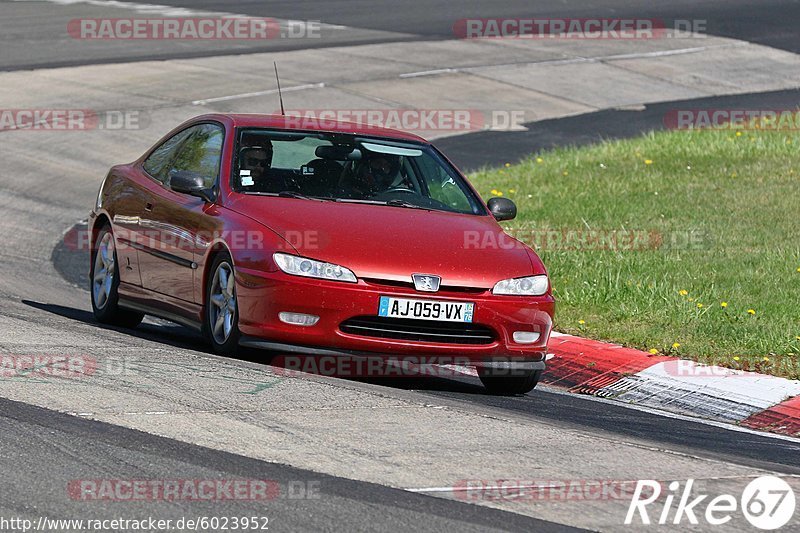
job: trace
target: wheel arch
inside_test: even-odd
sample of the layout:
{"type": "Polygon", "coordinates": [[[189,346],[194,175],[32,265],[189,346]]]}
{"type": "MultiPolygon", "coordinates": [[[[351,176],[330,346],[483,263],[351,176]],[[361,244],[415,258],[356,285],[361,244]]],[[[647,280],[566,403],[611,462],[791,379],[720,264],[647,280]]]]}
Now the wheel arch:
{"type": "Polygon", "coordinates": [[[234,278],[235,280],[236,267],[234,258],[228,245],[223,240],[217,240],[210,245],[205,258],[202,275],[201,291],[203,312],[205,313],[205,309],[207,305],[208,292],[207,290],[209,279],[212,274],[211,270],[216,256],[222,253],[227,253],[231,260],[232,265],[234,269],[234,278]]]}

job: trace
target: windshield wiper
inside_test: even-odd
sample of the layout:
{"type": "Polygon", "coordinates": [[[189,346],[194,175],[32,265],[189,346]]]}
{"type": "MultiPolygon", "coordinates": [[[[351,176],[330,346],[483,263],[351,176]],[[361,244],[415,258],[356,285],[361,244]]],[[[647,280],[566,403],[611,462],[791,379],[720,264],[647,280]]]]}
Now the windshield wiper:
{"type": "Polygon", "coordinates": [[[393,199],[382,203],[389,206],[398,207],[416,209],[432,210],[431,209],[415,204],[410,203],[403,200],[397,199],[393,199]]]}
{"type": "Polygon", "coordinates": [[[333,200],[333,198],[326,197],[308,196],[298,192],[288,190],[277,193],[277,196],[285,198],[289,198],[309,200],[328,201],[333,200]]]}
{"type": "Polygon", "coordinates": [[[436,210],[431,208],[425,207],[398,199],[394,199],[386,201],[380,200],[360,199],[338,198],[332,199],[337,202],[344,203],[364,204],[373,205],[383,205],[395,207],[399,207],[413,209],[419,209],[431,211],[436,210]]]}

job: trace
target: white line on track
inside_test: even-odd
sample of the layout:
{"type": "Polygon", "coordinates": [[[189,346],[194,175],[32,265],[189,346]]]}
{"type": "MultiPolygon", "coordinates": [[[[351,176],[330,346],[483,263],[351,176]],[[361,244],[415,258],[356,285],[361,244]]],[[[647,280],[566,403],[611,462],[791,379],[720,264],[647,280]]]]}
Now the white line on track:
{"type": "MultiPolygon", "coordinates": [[[[43,0],[52,3],[67,6],[67,5],[86,4],[98,7],[114,8],[131,10],[137,13],[162,16],[167,17],[182,17],[203,15],[206,16],[244,16],[231,13],[191,9],[158,4],[131,2],[125,2],[114,0],[43,0]]],[[[18,2],[42,1],[40,0],[13,0],[18,2]]]]}
{"type": "MultiPolygon", "coordinates": [[[[269,89],[269,90],[231,95],[211,98],[192,101],[192,105],[204,105],[209,103],[234,100],[273,94],[277,93],[278,89],[269,89]]],[[[325,83],[314,83],[288,87],[286,88],[280,88],[282,93],[292,92],[325,87],[325,83]]]]}
{"type": "Polygon", "coordinates": [[[402,78],[409,78],[426,76],[435,75],[458,72],[460,69],[452,68],[443,68],[441,69],[435,69],[431,70],[408,73],[400,74],[399,77],[402,78]]]}
{"type": "MultiPolygon", "coordinates": [[[[82,4],[98,7],[112,8],[130,10],[140,14],[163,17],[184,17],[199,16],[247,18],[253,17],[253,15],[242,14],[220,11],[209,11],[158,4],[134,2],[125,2],[117,0],[12,0],[16,2],[38,2],[43,1],[64,6],[82,4]]],[[[330,30],[349,30],[351,27],[334,24],[328,24],[320,22],[320,27],[330,30]]],[[[282,24],[296,25],[306,21],[293,20],[270,17],[282,24]]]]}
{"type": "MultiPolygon", "coordinates": [[[[500,491],[509,487],[501,485],[482,485],[478,487],[462,486],[440,487],[406,488],[403,490],[416,493],[445,493],[468,492],[476,490],[485,490],[489,491],[493,490],[500,491]]],[[[533,483],[527,484],[512,485],[514,489],[558,489],[563,488],[563,484],[556,484],[552,483],[546,484],[540,484],[533,483]]],[[[761,476],[762,473],[755,474],[732,476],[719,476],[699,478],[694,478],[702,481],[709,481],[745,479],[753,479],[761,476]]],[[[800,475],[792,474],[785,474],[781,473],[779,477],[786,478],[798,478],[800,475]]],[[[621,480],[613,480],[619,482],[625,482],[621,480]]]]}
{"type": "Polygon", "coordinates": [[[542,65],[565,65],[583,63],[608,62],[631,59],[642,59],[698,53],[714,49],[723,48],[749,46],[750,42],[736,42],[715,45],[655,51],[592,57],[575,57],[563,59],[550,59],[539,61],[528,62],[502,63],[487,65],[478,65],[454,68],[444,68],[399,74],[401,79],[453,73],[469,73],[488,68],[503,67],[517,67],[531,64],[542,65]]]}

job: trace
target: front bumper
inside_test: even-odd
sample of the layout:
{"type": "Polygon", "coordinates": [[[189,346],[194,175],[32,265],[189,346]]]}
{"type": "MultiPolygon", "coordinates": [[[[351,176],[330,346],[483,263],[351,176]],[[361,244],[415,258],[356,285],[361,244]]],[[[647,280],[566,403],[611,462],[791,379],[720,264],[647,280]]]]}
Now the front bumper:
{"type": "Polygon", "coordinates": [[[480,292],[442,291],[435,293],[421,293],[410,287],[394,286],[360,280],[354,284],[293,276],[280,272],[266,272],[237,268],[237,297],[239,309],[239,328],[247,345],[278,348],[288,352],[313,354],[322,352],[369,355],[403,356],[442,356],[467,358],[477,364],[491,365],[495,361],[544,361],[552,323],[554,301],[551,295],[536,297],[495,296],[488,290],[480,292]],[[342,322],[353,317],[377,315],[380,296],[393,296],[444,301],[466,301],[475,303],[473,322],[490,328],[495,334],[492,342],[484,344],[467,344],[402,340],[344,333],[339,327],[342,322]],[[297,326],[281,322],[278,317],[279,312],[303,313],[319,316],[319,321],[313,326],[297,326]],[[515,331],[539,332],[538,342],[531,344],[515,344],[512,336],[515,331]]]}

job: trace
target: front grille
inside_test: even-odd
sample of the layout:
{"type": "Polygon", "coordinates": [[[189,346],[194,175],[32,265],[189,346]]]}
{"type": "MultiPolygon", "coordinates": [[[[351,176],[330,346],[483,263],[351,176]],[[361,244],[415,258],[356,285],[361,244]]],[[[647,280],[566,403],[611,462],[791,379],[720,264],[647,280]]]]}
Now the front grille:
{"type": "Polygon", "coordinates": [[[340,324],[340,330],[346,333],[370,337],[397,339],[414,341],[456,344],[491,344],[495,337],[493,332],[490,328],[478,324],[455,322],[443,322],[371,316],[361,316],[348,319],[340,324]]]}
{"type": "MultiPolygon", "coordinates": [[[[399,287],[411,289],[415,289],[414,283],[412,282],[372,278],[361,278],[366,282],[372,285],[387,287],[399,287]]],[[[449,285],[441,285],[438,292],[457,292],[473,294],[480,294],[485,293],[488,289],[484,288],[449,285]]]]}

